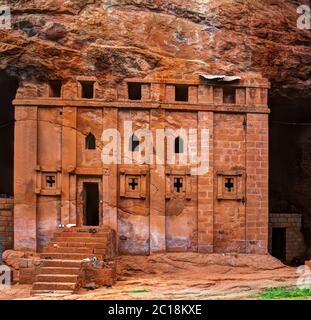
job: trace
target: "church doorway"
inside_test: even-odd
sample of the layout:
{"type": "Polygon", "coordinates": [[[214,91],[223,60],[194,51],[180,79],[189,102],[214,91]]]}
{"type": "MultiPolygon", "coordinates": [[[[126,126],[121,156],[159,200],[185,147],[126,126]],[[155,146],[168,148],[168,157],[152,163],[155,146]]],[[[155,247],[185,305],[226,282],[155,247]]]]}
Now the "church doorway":
{"type": "Polygon", "coordinates": [[[93,177],[79,177],[78,182],[78,213],[77,222],[79,226],[98,226],[102,224],[102,188],[102,183],[101,178],[93,177]]]}
{"type": "Polygon", "coordinates": [[[84,210],[83,224],[87,226],[99,226],[99,207],[100,203],[99,196],[99,187],[98,183],[93,183],[87,182],[83,184],[84,210]]]}

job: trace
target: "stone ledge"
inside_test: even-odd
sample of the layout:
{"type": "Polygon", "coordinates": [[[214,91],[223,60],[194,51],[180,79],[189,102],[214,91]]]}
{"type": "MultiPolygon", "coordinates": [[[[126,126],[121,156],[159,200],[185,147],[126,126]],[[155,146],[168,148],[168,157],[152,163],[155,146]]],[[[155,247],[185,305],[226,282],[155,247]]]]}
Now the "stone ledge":
{"type": "Polygon", "coordinates": [[[233,105],[223,106],[225,105],[212,104],[181,102],[172,103],[158,102],[134,101],[109,101],[98,99],[73,99],[69,100],[58,98],[59,99],[47,98],[42,98],[30,99],[24,98],[26,99],[16,99],[12,102],[16,107],[21,106],[29,106],[52,107],[83,107],[106,108],[126,108],[159,109],[201,111],[226,112],[249,113],[259,113],[266,114],[270,113],[270,109],[263,105],[256,106],[254,105],[233,105]]]}

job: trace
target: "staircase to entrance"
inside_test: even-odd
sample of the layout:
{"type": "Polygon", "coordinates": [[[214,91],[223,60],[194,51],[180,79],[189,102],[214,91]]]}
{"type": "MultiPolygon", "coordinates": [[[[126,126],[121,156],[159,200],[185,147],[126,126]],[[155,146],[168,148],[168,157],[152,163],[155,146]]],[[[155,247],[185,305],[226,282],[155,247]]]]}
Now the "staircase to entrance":
{"type": "Polygon", "coordinates": [[[100,262],[113,260],[115,254],[113,234],[111,229],[103,227],[83,227],[81,228],[59,229],[40,255],[40,259],[37,264],[32,290],[32,294],[44,294],[48,293],[67,294],[71,294],[77,292],[81,285],[81,279],[83,272],[83,263],[92,259],[100,262]]]}

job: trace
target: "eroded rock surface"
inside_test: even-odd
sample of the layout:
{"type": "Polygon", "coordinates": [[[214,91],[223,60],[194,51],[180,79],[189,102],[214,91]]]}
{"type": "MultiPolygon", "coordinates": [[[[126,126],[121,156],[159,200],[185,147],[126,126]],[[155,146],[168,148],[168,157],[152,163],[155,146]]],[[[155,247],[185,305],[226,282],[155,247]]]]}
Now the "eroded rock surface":
{"type": "Polygon", "coordinates": [[[13,14],[12,22],[13,30],[0,30],[0,68],[8,70],[10,74],[39,81],[49,78],[69,79],[73,75],[96,75],[107,88],[124,77],[142,77],[146,75],[185,76],[198,72],[233,73],[254,71],[260,72],[272,81],[273,88],[272,95],[293,97],[302,95],[310,97],[311,49],[311,32],[307,30],[298,30],[296,23],[299,14],[295,11],[300,4],[310,4],[308,0],[295,1],[271,0],[258,1],[240,0],[235,1],[227,0],[177,0],[170,1],[164,0],[151,1],[125,0],[71,0],[67,1],[43,0],[8,1],[13,14]]]}
{"type": "Polygon", "coordinates": [[[62,296],[50,294],[45,296],[35,297],[29,297],[30,289],[24,286],[16,285],[11,290],[0,295],[0,299],[16,299],[20,298],[41,299],[92,300],[107,299],[111,300],[118,299],[192,299],[198,300],[203,299],[255,299],[264,288],[270,287],[295,286],[298,276],[297,269],[285,266],[276,259],[268,255],[224,254],[211,254],[207,255],[191,253],[169,253],[167,254],[158,254],[150,257],[134,256],[123,256],[118,259],[119,278],[116,284],[111,287],[101,287],[93,291],[81,290],[79,294],[62,296]]]}

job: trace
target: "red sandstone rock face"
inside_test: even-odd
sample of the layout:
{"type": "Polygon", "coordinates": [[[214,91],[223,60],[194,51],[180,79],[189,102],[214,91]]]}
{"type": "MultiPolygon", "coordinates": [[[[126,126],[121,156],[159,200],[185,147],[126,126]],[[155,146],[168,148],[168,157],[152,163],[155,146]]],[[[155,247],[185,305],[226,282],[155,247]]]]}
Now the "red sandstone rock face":
{"type": "Polygon", "coordinates": [[[107,89],[123,77],[142,77],[146,75],[185,76],[205,71],[216,73],[260,72],[271,80],[273,85],[272,93],[276,95],[309,96],[311,64],[311,31],[297,29],[296,22],[299,15],[295,12],[299,4],[310,4],[308,0],[264,0],[260,1],[244,0],[172,0],[145,0],[70,0],[65,2],[52,0],[21,1],[9,1],[13,15],[13,30],[0,30],[0,67],[19,77],[30,77],[36,80],[44,80],[48,77],[67,79],[74,75],[96,75],[107,89]]]}

